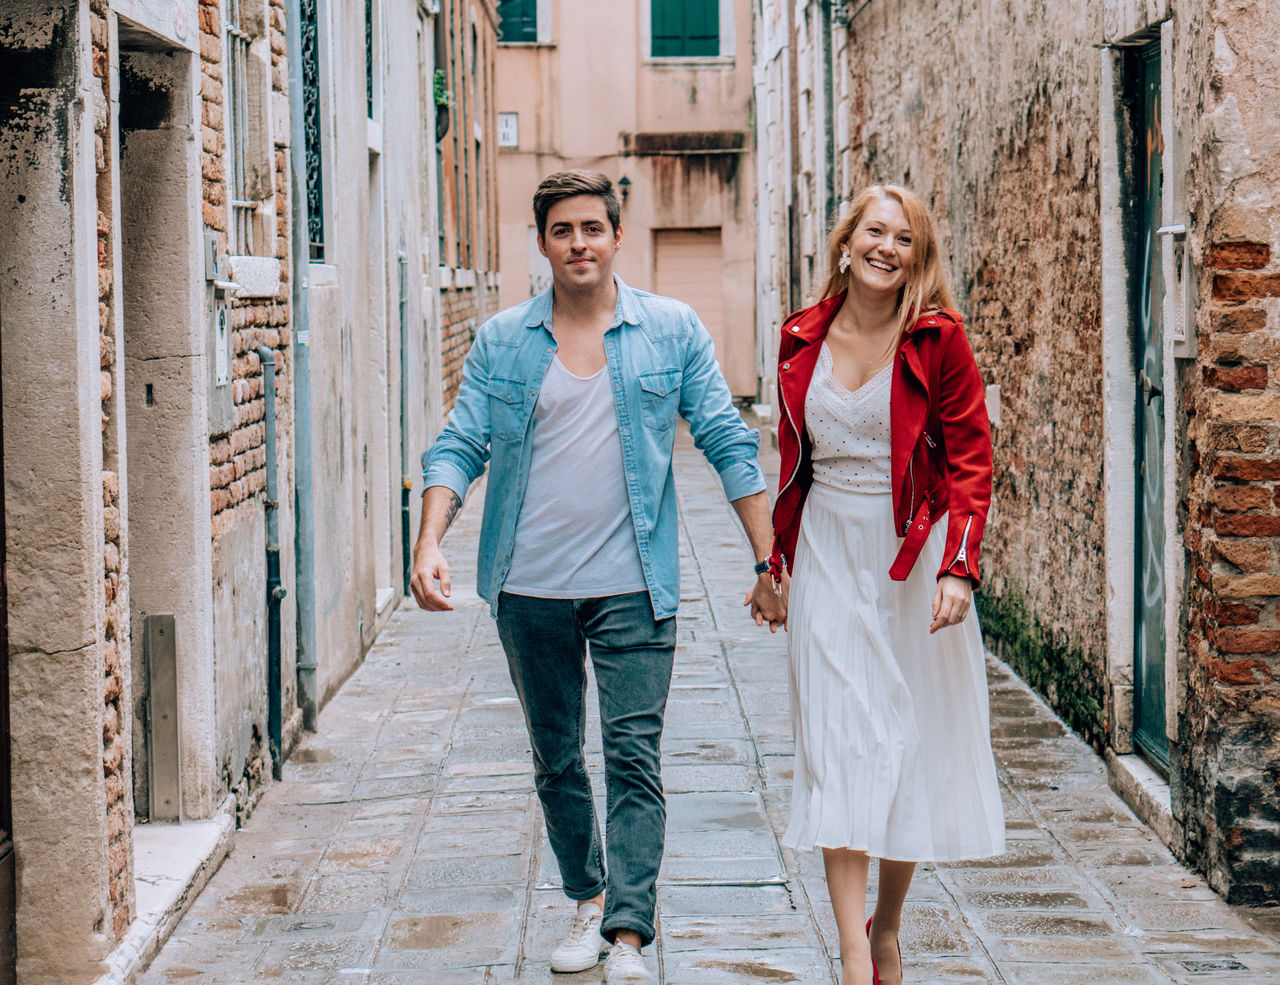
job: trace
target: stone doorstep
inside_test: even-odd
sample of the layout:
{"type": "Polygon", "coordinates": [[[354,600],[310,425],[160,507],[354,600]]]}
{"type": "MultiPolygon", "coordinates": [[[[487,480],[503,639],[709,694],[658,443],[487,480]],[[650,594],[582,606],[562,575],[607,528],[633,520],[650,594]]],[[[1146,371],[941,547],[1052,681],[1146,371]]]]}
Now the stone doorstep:
{"type": "Polygon", "coordinates": [[[1118,754],[1108,748],[1105,755],[1109,786],[1177,857],[1181,830],[1172,817],[1170,786],[1146,761],[1136,754],[1118,754]]]}
{"type": "Polygon", "coordinates": [[[130,985],[146,970],[231,850],[236,827],[235,795],[227,795],[213,819],[189,820],[178,824],[152,823],[136,825],[133,830],[136,904],[137,912],[124,939],[105,960],[109,970],[98,978],[93,985],[130,985]]]}

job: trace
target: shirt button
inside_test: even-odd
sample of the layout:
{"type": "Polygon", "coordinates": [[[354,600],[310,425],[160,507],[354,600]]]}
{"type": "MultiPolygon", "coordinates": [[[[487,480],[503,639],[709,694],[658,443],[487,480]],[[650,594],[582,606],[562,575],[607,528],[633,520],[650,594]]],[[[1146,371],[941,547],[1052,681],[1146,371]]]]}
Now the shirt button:
{"type": "Polygon", "coordinates": [[[784,370],[789,369],[789,363],[784,363],[782,367],[784,370]]]}
{"type": "Polygon", "coordinates": [[[793,331],[793,333],[800,331],[798,326],[793,326],[791,330],[793,331]]]}

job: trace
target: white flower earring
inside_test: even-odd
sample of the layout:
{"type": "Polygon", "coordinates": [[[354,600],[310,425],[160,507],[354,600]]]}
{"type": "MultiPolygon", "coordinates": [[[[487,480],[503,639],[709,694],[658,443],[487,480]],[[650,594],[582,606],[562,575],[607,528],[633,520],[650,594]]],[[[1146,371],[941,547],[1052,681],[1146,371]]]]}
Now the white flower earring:
{"type": "Polygon", "coordinates": [[[851,254],[847,251],[843,251],[838,264],[839,273],[843,274],[847,272],[851,265],[852,261],[851,254]]]}

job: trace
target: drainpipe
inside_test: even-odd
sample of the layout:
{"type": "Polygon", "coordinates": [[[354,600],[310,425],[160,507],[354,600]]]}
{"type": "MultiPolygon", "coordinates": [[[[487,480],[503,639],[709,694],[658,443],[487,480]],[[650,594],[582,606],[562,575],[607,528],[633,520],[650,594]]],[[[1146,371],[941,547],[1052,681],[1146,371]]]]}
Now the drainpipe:
{"type": "Polygon", "coordinates": [[[297,687],[304,728],[315,732],[317,715],[315,581],[315,526],[312,473],[313,468],[308,299],[308,284],[310,249],[307,217],[300,0],[285,0],[289,83],[292,249],[291,312],[293,331],[295,527],[297,638],[297,687]]]}
{"type": "Polygon", "coordinates": [[[407,472],[409,442],[408,429],[409,422],[408,403],[409,382],[408,331],[408,257],[402,248],[397,255],[399,282],[400,374],[400,428],[402,484],[401,508],[402,560],[402,590],[405,596],[409,595],[412,564],[411,527],[411,494],[413,486],[413,476],[407,472]]]}
{"type": "Polygon", "coordinates": [[[836,156],[835,151],[835,123],[833,48],[832,20],[835,15],[831,0],[823,4],[822,31],[824,79],[825,148],[825,220],[824,227],[828,227],[836,215],[838,206],[835,187],[836,156]]]}
{"type": "Polygon", "coordinates": [[[266,539],[268,638],[267,686],[268,696],[268,742],[274,779],[280,780],[282,775],[281,642],[281,602],[287,593],[281,583],[278,504],[276,414],[276,358],[274,350],[261,344],[257,349],[263,368],[266,474],[266,539]]]}

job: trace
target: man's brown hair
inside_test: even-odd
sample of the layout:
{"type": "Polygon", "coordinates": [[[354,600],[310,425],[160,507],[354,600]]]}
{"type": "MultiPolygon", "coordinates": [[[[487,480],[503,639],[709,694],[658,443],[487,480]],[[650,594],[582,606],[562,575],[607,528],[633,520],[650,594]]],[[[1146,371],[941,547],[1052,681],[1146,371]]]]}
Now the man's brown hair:
{"type": "Polygon", "coordinates": [[[540,183],[533,197],[533,209],[538,235],[544,237],[548,212],[558,201],[579,195],[591,195],[600,197],[603,201],[612,230],[616,233],[620,224],[620,205],[611,180],[601,172],[589,170],[565,170],[550,174],[540,183]]]}

